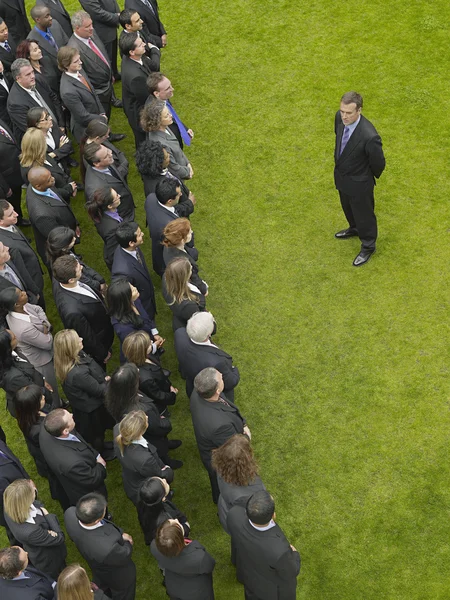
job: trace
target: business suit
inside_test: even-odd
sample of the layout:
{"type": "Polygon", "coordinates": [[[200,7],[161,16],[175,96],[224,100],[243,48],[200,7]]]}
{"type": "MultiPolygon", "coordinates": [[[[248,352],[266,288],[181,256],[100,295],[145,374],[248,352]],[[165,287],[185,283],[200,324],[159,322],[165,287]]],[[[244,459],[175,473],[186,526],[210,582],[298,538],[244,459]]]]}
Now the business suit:
{"type": "Polygon", "coordinates": [[[190,176],[190,172],[188,167],[189,161],[181,148],[177,139],[171,130],[161,131],[160,130],[147,132],[147,139],[150,141],[155,141],[160,142],[167,151],[170,157],[170,162],[168,168],[173,175],[179,179],[188,179],[190,176]]]}
{"type": "MultiPolygon", "coordinates": [[[[78,222],[71,208],[62,198],[59,200],[50,196],[43,195],[36,193],[29,183],[26,194],[26,200],[29,217],[33,228],[37,250],[43,262],[47,265],[46,248],[46,243],[48,236],[53,229],[59,226],[68,227],[75,231],[78,225],[78,222]]],[[[51,190],[56,193],[55,189],[51,190]]]]}
{"type": "Polygon", "coordinates": [[[5,600],[56,600],[56,592],[52,585],[54,583],[51,578],[31,566],[27,566],[25,573],[26,577],[18,580],[10,579],[4,579],[0,578],[0,597],[5,600]]]}
{"type": "Polygon", "coordinates": [[[161,37],[167,33],[159,17],[158,5],[156,0],[149,0],[152,6],[153,10],[149,8],[140,0],[125,0],[125,8],[131,9],[139,13],[144,23],[148,40],[159,48],[163,47],[161,37]]]}
{"type": "Polygon", "coordinates": [[[192,272],[190,280],[190,283],[196,286],[204,296],[208,291],[208,286],[201,278],[198,273],[199,269],[196,260],[198,253],[196,248],[190,248],[187,244],[184,251],[176,247],[163,247],[163,260],[166,268],[170,263],[172,261],[180,257],[188,259],[192,268],[192,272]]]}
{"type": "Polygon", "coordinates": [[[133,545],[129,542],[124,540],[122,536],[123,530],[111,522],[104,519],[100,527],[88,530],[82,527],[79,522],[74,507],[70,507],[65,513],[65,523],[67,531],[77,548],[92,570],[94,582],[103,589],[110,589],[112,593],[112,600],[134,600],[136,588],[136,569],[132,559],[133,545]]]}
{"type": "Polygon", "coordinates": [[[139,371],[139,389],[155,403],[160,413],[163,413],[168,405],[174,405],[176,401],[176,393],[171,391],[171,383],[168,376],[163,368],[152,358],[152,362],[146,362],[142,365],[138,367],[139,371]]]}
{"type": "Polygon", "coordinates": [[[201,460],[207,471],[210,479],[212,491],[213,500],[217,503],[219,492],[217,480],[217,476],[211,464],[211,451],[221,446],[231,437],[236,434],[242,434],[246,423],[239,410],[228,398],[223,398],[225,401],[210,402],[204,399],[194,390],[191,395],[190,400],[190,407],[193,426],[201,460]]]}
{"type": "Polygon", "coordinates": [[[119,25],[119,18],[120,8],[116,0],[82,0],[80,3],[85,11],[91,16],[95,31],[103,43],[107,52],[112,68],[113,75],[117,74],[117,28],[119,25]]]}
{"type": "Polygon", "coordinates": [[[21,200],[22,188],[22,182],[19,156],[21,155],[21,150],[17,144],[11,126],[6,122],[0,119],[0,126],[6,131],[8,135],[0,133],[0,163],[2,167],[0,174],[0,193],[3,198],[7,198],[10,203],[18,215],[20,221],[22,218],[21,200]],[[12,195],[8,197],[8,193],[11,188],[12,195]]]}
{"type": "Polygon", "coordinates": [[[256,476],[253,482],[245,486],[239,486],[228,483],[222,479],[220,475],[217,475],[217,478],[220,495],[218,501],[218,512],[219,520],[226,533],[229,534],[227,523],[227,516],[232,507],[236,505],[245,507],[248,500],[255,492],[267,490],[266,489],[260,477],[256,476]]]}
{"type": "MultiPolygon", "coordinates": [[[[42,166],[48,170],[55,179],[54,188],[56,192],[65,202],[70,203],[73,193],[73,189],[70,184],[73,180],[71,176],[67,174],[65,170],[59,165],[55,159],[49,156],[47,151],[47,153],[44,164],[42,166]]],[[[23,167],[22,165],[21,170],[23,183],[28,184],[28,173],[32,167],[23,167]]]]}
{"type": "Polygon", "coordinates": [[[103,256],[107,267],[111,271],[114,257],[114,253],[119,244],[116,239],[115,233],[120,224],[119,222],[103,212],[100,222],[94,222],[94,224],[98,233],[103,240],[104,244],[103,251],[103,256]]]}
{"type": "Polygon", "coordinates": [[[135,205],[132,193],[124,177],[113,167],[113,174],[109,170],[108,173],[97,171],[89,164],[86,169],[85,180],[85,193],[86,197],[91,198],[97,189],[107,186],[113,188],[121,197],[121,202],[117,209],[120,216],[126,220],[134,221],[135,209],[135,205]]]}
{"type": "Polygon", "coordinates": [[[60,94],[62,101],[71,114],[71,130],[78,143],[84,135],[84,131],[90,121],[97,119],[106,120],[100,115],[104,114],[104,108],[86,74],[81,69],[80,73],[86,79],[90,89],[89,89],[79,80],[72,77],[66,73],[62,73],[60,85],[60,94]]]}
{"type": "Polygon", "coordinates": [[[344,130],[344,124],[341,117],[340,111],[337,111],[335,119],[335,133],[336,137],[335,150],[335,163],[334,176],[336,188],[339,192],[342,208],[351,229],[356,230],[361,241],[361,250],[375,251],[377,235],[377,222],[374,210],[374,193],[375,179],[380,177],[385,167],[385,160],[382,147],[381,139],[373,125],[362,114],[356,127],[341,154],[340,152],[344,130]]]}
{"type": "Polygon", "coordinates": [[[10,253],[13,252],[14,259],[20,257],[27,271],[35,285],[38,292],[43,300],[43,291],[44,287],[43,272],[37,255],[27,239],[17,226],[14,226],[15,231],[8,229],[0,228],[0,241],[10,249],[10,253]]]}
{"type": "Polygon", "coordinates": [[[73,32],[71,22],[70,16],[69,14],[60,0],[36,0],[36,5],[43,5],[47,6],[50,10],[53,20],[58,22],[67,37],[70,38],[73,32]]]}
{"type": "Polygon", "coordinates": [[[146,214],[146,218],[152,242],[152,262],[154,271],[160,276],[164,273],[165,267],[163,256],[163,247],[161,243],[163,238],[162,232],[167,224],[179,217],[177,213],[166,208],[159,203],[155,194],[151,193],[147,197],[144,204],[144,209],[146,214]]]}
{"type": "Polygon", "coordinates": [[[154,288],[145,260],[143,253],[139,247],[136,250],[140,257],[140,263],[135,258],[122,248],[118,246],[115,251],[111,273],[113,279],[124,277],[133,285],[137,288],[140,294],[140,299],[150,319],[153,320],[156,313],[156,305],[154,288]]]}
{"type": "Polygon", "coordinates": [[[9,38],[12,38],[17,45],[23,40],[24,40],[31,29],[27,16],[24,0],[0,0],[0,16],[7,24],[9,32],[9,38]]]}
{"type": "Polygon", "coordinates": [[[277,525],[265,531],[259,530],[250,524],[245,508],[235,505],[228,514],[227,523],[231,535],[233,548],[236,554],[236,561],[237,579],[244,584],[247,600],[295,600],[296,596],[297,577],[300,571],[300,554],[292,549],[281,528],[277,525]]]}
{"type": "MultiPolygon", "coordinates": [[[[5,519],[10,529],[14,536],[28,554],[29,559],[33,566],[52,578],[56,580],[61,572],[66,566],[65,560],[67,555],[67,551],[65,543],[65,537],[55,514],[42,515],[38,513],[34,518],[35,523],[23,522],[25,523],[18,523],[12,520],[9,515],[5,512],[5,519]],[[49,530],[54,531],[58,535],[55,537],[49,534],[49,530]]],[[[40,502],[35,500],[31,505],[37,509],[41,509],[44,505],[40,502]]]]}
{"type": "Polygon", "coordinates": [[[48,68],[48,74],[53,78],[54,82],[50,87],[57,90],[56,82],[59,82],[61,75],[61,71],[58,69],[57,56],[58,49],[66,45],[69,39],[60,24],[55,19],[52,24],[49,30],[55,41],[57,48],[56,48],[43,36],[36,30],[36,26],[32,28],[27,37],[28,40],[35,41],[40,46],[43,56],[43,62],[48,68]]]}
{"type": "Polygon", "coordinates": [[[186,299],[179,303],[177,302],[173,302],[173,298],[169,296],[166,289],[165,276],[164,273],[162,280],[162,290],[163,296],[172,313],[172,322],[173,332],[180,328],[185,328],[189,319],[197,312],[206,310],[206,297],[191,291],[198,301],[186,299]]]}
{"type": "MultiPolygon", "coordinates": [[[[10,69],[12,64],[16,58],[16,44],[12,38],[8,39],[8,44],[12,51],[7,51],[4,47],[0,45],[0,60],[4,67],[4,72],[10,73],[10,69]]],[[[12,86],[12,81],[11,84],[12,86]]]]}
{"type": "Polygon", "coordinates": [[[3,77],[3,81],[7,85],[0,84],[0,120],[7,125],[9,131],[13,132],[13,127],[7,108],[7,102],[10,91],[14,82],[13,83],[12,75],[4,70],[3,77]]]}
{"type": "Polygon", "coordinates": [[[195,344],[188,336],[185,328],[180,328],[175,331],[174,338],[175,348],[179,363],[179,367],[182,377],[186,379],[186,391],[189,398],[194,388],[193,382],[197,374],[205,368],[212,367],[218,370],[222,374],[224,383],[224,393],[229,400],[233,401],[234,397],[234,388],[238,385],[240,378],[239,372],[237,367],[233,366],[231,356],[223,350],[213,345],[195,344]]]}
{"type": "MultiPolygon", "coordinates": [[[[180,185],[181,192],[182,194],[178,204],[174,207],[176,212],[179,217],[188,217],[194,210],[194,205],[189,198],[190,191],[182,180],[178,180],[180,185]]],[[[146,175],[140,174],[144,185],[144,191],[146,198],[151,194],[154,194],[156,190],[156,186],[158,182],[166,179],[172,178],[172,176],[166,173],[162,173],[154,178],[151,178],[146,175]]]]}
{"type": "Polygon", "coordinates": [[[213,580],[212,575],[215,564],[214,558],[209,554],[201,543],[193,539],[186,545],[178,556],[171,557],[167,557],[160,553],[156,546],[156,542],[152,540],[151,547],[151,552],[157,561],[160,569],[164,569],[165,577],[165,582],[167,593],[171,599],[180,600],[214,600],[213,580]]]}
{"type": "Polygon", "coordinates": [[[134,306],[137,310],[141,321],[138,326],[128,322],[120,321],[115,317],[111,315],[111,322],[115,332],[120,342],[120,361],[122,365],[126,360],[122,350],[122,345],[126,337],[130,334],[137,331],[143,331],[147,333],[153,342],[155,336],[151,331],[157,328],[154,320],[150,319],[139,297],[134,302],[134,306]]]}
{"type": "Polygon", "coordinates": [[[106,469],[96,459],[98,452],[85,442],[75,429],[71,433],[81,441],[77,442],[66,439],[61,440],[51,435],[42,427],[40,433],[39,441],[41,450],[48,465],[60,482],[73,507],[82,496],[90,492],[97,492],[107,497],[107,493],[104,481],[106,477],[106,469]]]}
{"type": "Polygon", "coordinates": [[[42,388],[44,387],[44,380],[42,376],[20,352],[16,350],[17,359],[13,354],[13,362],[11,367],[5,372],[1,386],[6,395],[6,407],[12,417],[16,418],[14,402],[14,394],[23,387],[31,384],[35,384],[42,388]],[[24,360],[19,360],[19,356],[24,360]]]}
{"type": "Polygon", "coordinates": [[[98,364],[102,366],[113,344],[114,332],[103,300],[71,291],[61,286],[58,282],[53,281],[53,294],[58,312],[65,328],[74,329],[83,340],[85,352],[94,358],[98,364]]]}
{"type": "MultiPolygon", "coordinates": [[[[18,458],[16,456],[9,448],[4,441],[0,440],[0,525],[6,528],[7,526],[4,516],[3,501],[3,494],[5,490],[10,484],[18,479],[30,479],[30,477],[18,458]]],[[[15,541],[10,531],[7,529],[8,536],[11,542],[15,541]]],[[[0,577],[0,583],[3,581],[0,577]]]]}
{"type": "MultiPolygon", "coordinates": [[[[30,274],[27,270],[20,255],[15,249],[11,248],[10,253],[11,259],[7,263],[14,272],[20,283],[23,290],[26,291],[29,297],[30,303],[35,304],[38,302],[38,295],[41,291],[34,282],[30,274]]],[[[17,287],[16,284],[4,277],[0,276],[0,291],[9,287],[17,287]]]]}

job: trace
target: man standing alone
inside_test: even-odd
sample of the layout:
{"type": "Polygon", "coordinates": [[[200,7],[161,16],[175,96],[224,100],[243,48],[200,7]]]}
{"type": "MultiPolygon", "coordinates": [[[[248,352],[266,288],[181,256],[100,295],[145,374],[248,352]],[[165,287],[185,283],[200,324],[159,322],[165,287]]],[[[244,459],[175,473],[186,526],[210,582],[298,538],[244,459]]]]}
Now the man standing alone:
{"type": "Polygon", "coordinates": [[[377,229],[377,222],[374,210],[374,191],[375,179],[380,177],[385,167],[385,158],[383,152],[381,139],[373,125],[361,113],[363,102],[362,96],[355,92],[347,92],[341,97],[340,109],[335,116],[335,132],[336,136],[335,153],[335,168],[334,172],[335,184],[340,196],[341,205],[350,227],[336,233],[335,238],[345,239],[358,235],[361,241],[361,249],[353,262],[353,266],[361,266],[367,262],[376,249],[377,229]]]}

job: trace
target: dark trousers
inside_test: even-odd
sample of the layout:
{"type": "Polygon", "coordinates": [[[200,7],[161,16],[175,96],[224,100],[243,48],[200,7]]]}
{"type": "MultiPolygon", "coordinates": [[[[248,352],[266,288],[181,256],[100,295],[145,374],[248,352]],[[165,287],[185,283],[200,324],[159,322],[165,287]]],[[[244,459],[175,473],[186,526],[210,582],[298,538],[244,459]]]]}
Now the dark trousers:
{"type": "Polygon", "coordinates": [[[141,129],[138,130],[133,128],[133,132],[135,140],[135,146],[136,150],[137,150],[141,143],[145,142],[146,140],[146,133],[141,129]]]}
{"type": "Polygon", "coordinates": [[[111,102],[113,89],[111,83],[111,85],[107,92],[101,93],[102,94],[97,94],[100,101],[104,109],[104,111],[109,121],[111,113],[111,102]]]}
{"type": "Polygon", "coordinates": [[[204,465],[207,471],[210,480],[212,495],[213,502],[217,505],[220,492],[217,479],[217,475],[215,471],[212,467],[210,463],[203,462],[204,465]]]}
{"type": "Polygon", "coordinates": [[[11,188],[12,194],[7,200],[13,207],[15,211],[18,215],[19,225],[20,221],[23,217],[21,206],[22,187],[17,187],[11,188]]]}
{"type": "Polygon", "coordinates": [[[373,188],[369,188],[365,193],[356,196],[352,196],[339,191],[341,205],[348,222],[350,228],[357,230],[361,243],[361,249],[370,250],[375,250],[377,235],[377,220],[374,211],[374,199],[373,188]]]}
{"type": "Polygon", "coordinates": [[[111,42],[104,43],[104,45],[110,60],[113,76],[114,76],[118,73],[117,64],[117,53],[118,45],[117,34],[116,39],[111,42]]]}

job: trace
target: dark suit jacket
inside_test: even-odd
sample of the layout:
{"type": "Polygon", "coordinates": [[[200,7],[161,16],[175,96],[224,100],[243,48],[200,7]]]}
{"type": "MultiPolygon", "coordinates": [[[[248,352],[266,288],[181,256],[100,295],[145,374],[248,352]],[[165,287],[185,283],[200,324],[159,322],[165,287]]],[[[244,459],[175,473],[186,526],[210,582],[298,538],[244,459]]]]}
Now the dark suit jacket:
{"type": "Polygon", "coordinates": [[[118,245],[114,254],[114,258],[111,272],[113,280],[119,277],[124,277],[139,290],[141,302],[149,317],[152,321],[156,313],[156,304],[153,284],[146,264],[144,256],[140,248],[136,249],[141,258],[142,265],[132,256],[118,245]]]}
{"type": "Polygon", "coordinates": [[[9,125],[3,121],[0,120],[0,124],[10,135],[13,139],[13,141],[9,140],[6,136],[0,134],[0,162],[1,166],[0,177],[0,192],[2,192],[2,197],[6,198],[8,190],[11,188],[13,189],[21,187],[22,183],[19,155],[21,154],[21,150],[15,141],[13,132],[9,125]]]}
{"type": "Polygon", "coordinates": [[[53,293],[58,312],[65,328],[70,329],[74,329],[83,339],[84,351],[91,356],[101,365],[111,348],[114,337],[114,332],[110,320],[103,302],[82,294],[75,293],[62,287],[58,282],[53,281],[53,293]]]}
{"type": "MultiPolygon", "coordinates": [[[[37,297],[42,292],[42,288],[39,289],[31,274],[26,268],[26,267],[21,256],[17,250],[10,248],[10,254],[11,258],[7,263],[12,269],[22,284],[23,288],[29,295],[29,300],[31,304],[37,304],[37,297]]],[[[0,290],[10,287],[16,287],[14,284],[4,277],[0,277],[0,290]]]]}
{"type": "Polygon", "coordinates": [[[195,540],[191,541],[181,552],[178,556],[172,557],[167,557],[161,554],[157,548],[154,539],[151,544],[151,551],[158,563],[160,569],[164,569],[167,593],[170,597],[185,600],[214,600],[213,580],[212,575],[215,564],[215,560],[206,550],[202,544],[195,540]]]}
{"type": "Polygon", "coordinates": [[[103,254],[105,262],[109,270],[111,270],[114,257],[114,253],[118,245],[116,238],[115,233],[120,223],[108,215],[103,214],[100,222],[93,222],[96,228],[98,233],[104,241],[103,254]]]}
{"type": "MultiPolygon", "coordinates": [[[[73,34],[68,42],[68,45],[75,48],[79,51],[83,65],[83,69],[89,77],[90,82],[98,95],[108,92],[112,86],[112,75],[111,66],[103,61],[92,49],[82,42],[73,34]]],[[[98,35],[94,32],[91,39],[98,47],[103,56],[108,60],[108,54],[103,44],[98,35]]]]}
{"type": "Polygon", "coordinates": [[[84,352],[81,352],[79,356],[80,361],[69,372],[62,386],[68,400],[73,408],[83,412],[90,413],[103,405],[106,389],[105,373],[101,366],[92,358],[84,352]]]}
{"type": "Polygon", "coordinates": [[[2,17],[8,26],[10,39],[11,37],[16,44],[24,40],[31,29],[27,16],[24,0],[0,0],[0,17],[2,17]]]}
{"type": "Polygon", "coordinates": [[[7,102],[9,94],[14,82],[13,81],[11,74],[4,71],[4,79],[8,86],[8,92],[3,85],[0,85],[0,120],[7,125],[9,131],[13,132],[13,127],[8,111],[7,106],[7,102]]]}
{"type": "Polygon", "coordinates": [[[233,485],[226,482],[217,473],[217,478],[220,494],[217,505],[218,509],[218,514],[220,522],[225,531],[229,534],[227,523],[227,517],[229,512],[233,506],[237,505],[245,507],[248,500],[252,495],[258,491],[262,491],[266,489],[260,477],[258,475],[250,485],[242,486],[233,485]]]}
{"type": "MultiPolygon", "coordinates": [[[[27,189],[26,200],[29,217],[32,224],[37,250],[44,263],[47,264],[46,251],[46,242],[49,234],[55,227],[62,226],[68,227],[75,231],[78,222],[70,206],[63,200],[60,201],[54,198],[37,194],[32,188],[30,183],[27,189]]],[[[55,189],[52,190],[57,193],[55,189]]]]}
{"type": "MultiPolygon", "coordinates": [[[[176,394],[170,390],[171,386],[171,382],[160,365],[155,362],[147,362],[139,367],[139,389],[147,396],[154,401],[161,413],[164,411],[167,406],[175,404],[176,400],[176,394]]],[[[154,360],[152,357],[150,360],[154,360]]]]}
{"type": "Polygon", "coordinates": [[[43,573],[28,565],[26,572],[27,578],[18,580],[9,580],[0,578],[0,597],[5,600],[56,600],[56,590],[52,586],[53,580],[43,573]]]}
{"type": "MultiPolygon", "coordinates": [[[[60,167],[56,160],[48,155],[47,152],[46,162],[43,166],[51,173],[55,180],[54,186],[53,186],[56,192],[65,202],[69,203],[72,197],[73,189],[69,182],[73,181],[71,176],[66,173],[62,167],[60,167]]],[[[28,174],[31,168],[32,167],[21,167],[22,182],[28,185],[28,174]]]]}
{"type": "MultiPolygon", "coordinates": [[[[79,551],[91,568],[94,580],[100,586],[113,590],[125,590],[129,588],[133,593],[136,583],[136,569],[131,557],[133,549],[132,544],[122,538],[123,530],[106,519],[101,527],[90,530],[83,529],[78,520],[74,507],[70,507],[65,513],[64,518],[67,531],[79,551]]],[[[128,598],[134,598],[134,594],[129,594],[128,598]]],[[[126,598],[122,594],[120,598],[126,598]]]]}
{"type": "Polygon", "coordinates": [[[86,169],[85,180],[85,193],[86,197],[91,198],[97,189],[107,186],[114,188],[117,193],[121,196],[121,202],[118,208],[118,211],[121,217],[130,221],[134,220],[135,209],[135,205],[132,193],[125,179],[118,173],[119,177],[101,172],[97,171],[89,164],[86,169]]]}
{"type": "Polygon", "coordinates": [[[116,0],[82,0],[80,3],[85,11],[90,14],[96,32],[104,44],[106,44],[115,40],[117,36],[117,28],[119,24],[119,19],[118,14],[121,10],[116,0]]]}
{"type": "Polygon", "coordinates": [[[107,493],[104,481],[106,477],[106,470],[96,459],[98,452],[85,442],[77,431],[73,429],[72,434],[79,438],[80,442],[58,439],[49,434],[42,426],[40,433],[40,448],[48,465],[62,485],[73,507],[83,495],[95,491],[107,497],[107,493]]]}
{"type": "Polygon", "coordinates": [[[300,556],[298,552],[292,550],[288,541],[278,524],[266,531],[259,531],[250,524],[244,507],[234,506],[229,512],[227,522],[231,535],[233,548],[236,553],[236,567],[238,580],[242,582],[247,590],[260,600],[296,600],[297,577],[300,571],[300,556]]]}
{"type": "MultiPolygon", "coordinates": [[[[145,56],[142,58],[143,66],[126,55],[122,59],[121,71],[122,83],[122,97],[125,113],[132,129],[136,131],[142,131],[140,124],[140,113],[145,104],[147,98],[149,94],[146,83],[148,75],[153,71],[159,71],[159,61],[156,69],[149,58],[145,56]]],[[[157,49],[153,49],[155,53],[160,54],[157,49]]]]}
{"type": "MultiPolygon", "coordinates": [[[[57,59],[57,49],[33,27],[27,37],[27,39],[37,42],[42,50],[43,58],[43,63],[47,68],[47,74],[54,79],[53,84],[48,83],[52,89],[57,89],[56,82],[59,82],[61,76],[61,72],[58,68],[57,59]]],[[[58,49],[66,45],[69,39],[60,24],[55,20],[50,28],[50,32],[54,39],[58,49]]]]}
{"type": "Polygon", "coordinates": [[[104,119],[100,115],[104,114],[104,108],[86,74],[82,70],[81,73],[86,79],[91,88],[89,91],[84,84],[65,73],[62,73],[60,85],[60,94],[62,101],[71,114],[71,129],[78,143],[84,134],[84,130],[91,120],[96,119],[104,119]]]}
{"type": "Polygon", "coordinates": [[[165,267],[173,260],[180,257],[183,257],[188,259],[192,267],[192,274],[190,280],[190,282],[198,288],[203,295],[209,290],[206,284],[201,278],[198,273],[199,269],[195,258],[198,254],[195,248],[191,248],[185,245],[186,253],[175,247],[163,247],[163,259],[165,267]]]}
{"type": "MultiPolygon", "coordinates": [[[[14,360],[12,365],[10,368],[4,375],[3,381],[1,385],[6,394],[7,409],[14,418],[16,417],[15,408],[13,400],[14,394],[23,387],[31,384],[35,384],[41,387],[45,386],[43,377],[27,360],[25,361],[14,360]]],[[[20,358],[24,358],[22,354],[20,358]]]]}
{"type": "MultiPolygon", "coordinates": [[[[6,488],[13,482],[18,479],[30,479],[30,477],[23,466],[20,461],[4,442],[0,440],[0,525],[5,526],[3,503],[3,494],[6,488]]],[[[0,583],[3,581],[0,577],[0,583]]]]}
{"type": "Polygon", "coordinates": [[[163,238],[162,232],[166,225],[173,220],[180,218],[176,212],[174,213],[165,208],[159,203],[155,194],[151,193],[147,197],[144,204],[145,213],[152,243],[152,262],[154,271],[160,276],[164,273],[165,267],[163,256],[164,247],[160,244],[163,238]]]}
{"type": "Polygon", "coordinates": [[[158,5],[156,0],[149,0],[153,8],[153,12],[139,0],[125,0],[125,8],[129,8],[139,13],[145,24],[146,32],[150,42],[161,48],[162,44],[161,36],[167,33],[159,17],[158,5]]]}
{"type": "Polygon", "coordinates": [[[334,173],[336,189],[348,195],[355,196],[372,191],[375,184],[375,179],[380,177],[385,167],[385,160],[382,147],[381,139],[373,125],[362,115],[358,124],[341,155],[339,156],[344,127],[339,110],[335,118],[335,132],[336,136],[335,153],[335,168],[334,173]]]}
{"type": "Polygon", "coordinates": [[[226,398],[228,406],[220,402],[209,402],[200,397],[198,393],[194,390],[191,395],[190,402],[191,415],[195,434],[200,455],[202,461],[207,468],[210,468],[211,462],[211,451],[225,443],[229,438],[238,433],[242,434],[245,424],[245,420],[241,415],[238,408],[226,398]]]}
{"type": "Polygon", "coordinates": [[[0,59],[3,65],[6,72],[10,73],[10,68],[12,64],[16,58],[16,44],[12,38],[8,39],[8,43],[11,48],[11,52],[9,52],[0,45],[0,59]]]}
{"type": "MultiPolygon", "coordinates": [[[[29,555],[29,559],[33,566],[41,571],[55,580],[58,578],[59,574],[65,567],[65,561],[67,553],[64,534],[62,531],[56,515],[50,514],[42,516],[38,514],[34,519],[36,523],[16,523],[5,512],[5,519],[9,528],[18,542],[20,542],[24,549],[29,555]],[[59,534],[55,537],[49,534],[49,529],[59,534]]],[[[44,505],[36,500],[33,504],[36,508],[40,508],[44,505]]]]}
{"type": "Polygon", "coordinates": [[[42,295],[44,286],[43,273],[39,260],[34,250],[24,234],[20,230],[16,225],[16,231],[14,232],[0,228],[0,242],[7,246],[13,254],[13,260],[17,262],[19,255],[39,294],[42,295]]]}
{"type": "Polygon", "coordinates": [[[194,344],[188,336],[185,328],[180,328],[175,331],[174,338],[175,348],[179,363],[179,367],[182,377],[186,379],[186,390],[189,397],[192,394],[194,377],[202,370],[207,367],[213,367],[222,373],[225,387],[224,393],[228,399],[233,400],[234,394],[234,388],[239,383],[240,377],[238,368],[233,366],[232,361],[232,357],[223,350],[214,346],[194,344]]]}
{"type": "MultiPolygon", "coordinates": [[[[194,205],[189,199],[189,195],[190,191],[183,181],[179,180],[182,195],[179,202],[176,206],[175,209],[179,217],[188,217],[194,210],[194,205]]],[[[163,174],[159,175],[155,178],[151,178],[141,174],[144,186],[144,192],[147,199],[149,194],[155,193],[157,183],[162,180],[167,178],[169,176],[163,174]]]]}
{"type": "Polygon", "coordinates": [[[173,298],[167,294],[165,273],[162,278],[162,294],[172,313],[172,320],[173,330],[175,331],[180,328],[185,328],[190,317],[197,312],[206,310],[206,300],[205,296],[192,292],[198,301],[185,299],[181,303],[173,302],[173,298]]]}
{"type": "Polygon", "coordinates": [[[54,2],[51,0],[36,0],[36,5],[43,5],[47,6],[50,10],[53,20],[53,21],[57,21],[64,31],[67,38],[70,38],[73,32],[71,23],[70,16],[61,1],[57,0],[54,2]]]}

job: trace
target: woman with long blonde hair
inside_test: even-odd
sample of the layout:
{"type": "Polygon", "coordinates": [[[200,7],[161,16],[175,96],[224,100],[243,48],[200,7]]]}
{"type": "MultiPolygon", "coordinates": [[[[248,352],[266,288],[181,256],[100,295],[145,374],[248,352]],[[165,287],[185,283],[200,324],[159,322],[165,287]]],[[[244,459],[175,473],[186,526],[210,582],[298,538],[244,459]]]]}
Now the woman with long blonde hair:
{"type": "Polygon", "coordinates": [[[57,583],[58,600],[109,600],[109,597],[105,595],[103,591],[98,588],[93,589],[90,581],[85,569],[78,564],[71,564],[62,571],[58,578],[57,583]]]}
{"type": "Polygon", "coordinates": [[[188,257],[181,256],[172,260],[168,265],[162,279],[162,290],[164,298],[172,313],[172,322],[174,331],[182,327],[186,327],[188,319],[195,313],[201,311],[206,310],[206,298],[195,285],[191,284],[192,267],[188,257]]]}

